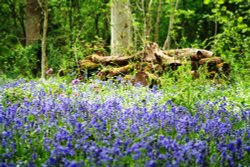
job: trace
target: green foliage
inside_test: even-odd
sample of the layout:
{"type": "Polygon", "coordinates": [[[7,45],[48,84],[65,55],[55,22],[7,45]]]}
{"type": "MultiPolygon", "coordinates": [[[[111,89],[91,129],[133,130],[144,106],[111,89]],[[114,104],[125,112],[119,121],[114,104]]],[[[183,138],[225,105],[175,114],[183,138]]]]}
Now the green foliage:
{"type": "MultiPolygon", "coordinates": [[[[225,61],[230,62],[232,73],[235,74],[239,72],[244,75],[248,75],[247,70],[250,66],[249,53],[250,40],[249,36],[250,32],[249,26],[249,0],[205,0],[201,1],[185,0],[179,0],[178,10],[175,12],[175,16],[171,33],[171,48],[198,47],[196,48],[212,49],[218,56],[222,56],[225,61]]],[[[62,69],[73,69],[77,67],[77,62],[87,56],[99,51],[109,55],[110,49],[110,3],[108,0],[101,1],[97,0],[91,1],[85,1],[75,0],[71,1],[65,0],[57,1],[53,0],[49,0],[49,22],[47,42],[47,58],[48,68],[52,67],[55,73],[62,69]]],[[[9,1],[1,0],[0,7],[0,21],[5,23],[0,26],[0,75],[4,74],[10,77],[24,76],[31,77],[40,76],[40,42],[29,46],[24,46],[25,40],[25,11],[26,1],[9,1]]],[[[148,40],[152,41],[154,37],[159,4],[159,1],[153,1],[149,9],[149,1],[141,1],[131,0],[131,6],[133,21],[133,32],[135,42],[134,47],[131,52],[141,50],[144,46],[143,44],[148,40]],[[144,38],[145,21],[149,37],[144,38]]],[[[175,9],[170,0],[166,1],[162,1],[162,9],[160,14],[159,33],[159,37],[157,42],[161,47],[166,39],[169,23],[169,18],[175,9]]]]}
{"type": "Polygon", "coordinates": [[[32,77],[34,77],[34,73],[40,70],[41,69],[37,69],[38,58],[37,57],[39,45],[35,44],[24,47],[20,44],[14,45],[16,46],[11,45],[7,45],[2,43],[0,43],[1,50],[1,54],[0,61],[1,62],[0,71],[4,71],[6,75],[10,77],[15,78],[19,76],[32,77]]]}
{"type": "Polygon", "coordinates": [[[250,30],[249,26],[250,21],[249,16],[249,9],[250,5],[248,1],[242,0],[232,0],[225,4],[224,1],[213,1],[213,9],[211,10],[212,14],[208,14],[203,17],[212,21],[217,25],[217,29],[218,33],[211,37],[210,41],[212,41],[207,45],[211,45],[216,54],[221,56],[225,59],[231,63],[232,71],[239,74],[241,73],[245,75],[249,75],[249,72],[247,73],[246,69],[249,69],[250,65],[249,59],[250,47],[249,49],[250,43],[250,36],[249,38],[250,30]]]}
{"type": "Polygon", "coordinates": [[[243,54],[242,56],[248,52],[249,52],[249,46],[250,42],[249,38],[250,28],[248,27],[249,19],[247,14],[250,12],[244,9],[246,9],[250,7],[249,3],[245,1],[234,1],[236,2],[231,1],[230,3],[226,4],[221,3],[217,2],[218,3],[214,2],[215,7],[212,10],[212,15],[206,15],[203,17],[215,21],[213,22],[218,23],[221,28],[219,29],[220,31],[215,37],[214,44],[214,48],[221,53],[226,50],[231,50],[229,51],[235,52],[239,54],[243,54]],[[236,6],[239,8],[232,8],[232,6],[236,6]]]}
{"type": "Polygon", "coordinates": [[[243,104],[246,105],[250,105],[250,77],[246,75],[243,82],[241,79],[241,75],[233,73],[232,77],[234,81],[224,80],[219,78],[215,78],[212,80],[207,80],[206,74],[204,69],[200,69],[199,73],[200,77],[197,79],[192,78],[190,74],[191,68],[187,66],[180,66],[177,71],[173,71],[172,73],[166,73],[163,77],[161,87],[166,95],[167,98],[171,97],[171,100],[177,104],[184,106],[192,111],[191,109],[194,107],[197,102],[202,102],[219,99],[225,97],[227,97],[230,101],[235,102],[236,105],[239,106],[243,104]]]}

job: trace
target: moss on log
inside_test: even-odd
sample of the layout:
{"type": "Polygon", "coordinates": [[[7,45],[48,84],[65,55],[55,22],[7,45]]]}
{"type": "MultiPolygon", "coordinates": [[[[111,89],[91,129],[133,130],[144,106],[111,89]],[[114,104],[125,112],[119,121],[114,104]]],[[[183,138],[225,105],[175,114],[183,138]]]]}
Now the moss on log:
{"type": "Polygon", "coordinates": [[[90,70],[97,70],[100,66],[100,64],[95,63],[90,60],[86,59],[87,60],[83,60],[79,62],[79,67],[83,69],[90,70]]]}

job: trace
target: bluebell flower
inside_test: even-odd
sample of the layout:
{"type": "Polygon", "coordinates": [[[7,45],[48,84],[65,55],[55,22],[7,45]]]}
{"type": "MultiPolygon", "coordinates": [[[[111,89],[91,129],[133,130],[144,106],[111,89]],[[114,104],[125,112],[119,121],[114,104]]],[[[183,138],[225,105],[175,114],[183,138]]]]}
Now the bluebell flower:
{"type": "Polygon", "coordinates": [[[71,167],[79,167],[84,166],[84,163],[77,163],[77,162],[73,160],[74,161],[72,161],[66,166],[71,167]]]}
{"type": "Polygon", "coordinates": [[[2,134],[3,139],[4,138],[8,138],[10,136],[10,132],[3,131],[2,134]]]}
{"type": "Polygon", "coordinates": [[[245,149],[249,154],[250,152],[250,146],[246,146],[245,149]]]}
{"type": "Polygon", "coordinates": [[[50,157],[48,163],[49,166],[55,166],[57,162],[55,158],[54,157],[50,157]]]}
{"type": "Polygon", "coordinates": [[[236,147],[235,149],[235,144],[236,143],[232,142],[230,143],[229,143],[227,147],[228,147],[228,148],[231,152],[235,152],[236,147]]]}
{"type": "Polygon", "coordinates": [[[240,149],[242,145],[242,141],[241,138],[237,138],[239,139],[236,139],[236,148],[239,150],[240,149]]]}
{"type": "Polygon", "coordinates": [[[64,84],[60,84],[59,87],[60,88],[64,90],[66,90],[66,88],[62,85],[64,84]]]}
{"type": "Polygon", "coordinates": [[[155,161],[154,160],[150,160],[146,165],[148,167],[155,167],[156,165],[155,161]]]}

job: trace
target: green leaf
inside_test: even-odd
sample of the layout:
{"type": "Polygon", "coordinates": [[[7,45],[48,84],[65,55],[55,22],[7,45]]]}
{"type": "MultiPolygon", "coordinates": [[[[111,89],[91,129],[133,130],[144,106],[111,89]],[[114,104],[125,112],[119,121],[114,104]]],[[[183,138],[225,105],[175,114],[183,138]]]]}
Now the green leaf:
{"type": "Polygon", "coordinates": [[[238,20],[239,24],[240,23],[243,21],[243,17],[239,17],[238,20]]]}
{"type": "Polygon", "coordinates": [[[210,0],[204,0],[204,4],[206,4],[206,5],[210,3],[210,0]]]}
{"type": "Polygon", "coordinates": [[[224,0],[218,0],[217,3],[219,4],[223,4],[224,2],[224,0]]]}
{"type": "Polygon", "coordinates": [[[227,9],[227,7],[226,6],[222,6],[221,11],[226,11],[227,9]]]}
{"type": "Polygon", "coordinates": [[[30,115],[28,116],[27,117],[27,118],[29,122],[33,122],[35,118],[34,115],[30,115]]]}

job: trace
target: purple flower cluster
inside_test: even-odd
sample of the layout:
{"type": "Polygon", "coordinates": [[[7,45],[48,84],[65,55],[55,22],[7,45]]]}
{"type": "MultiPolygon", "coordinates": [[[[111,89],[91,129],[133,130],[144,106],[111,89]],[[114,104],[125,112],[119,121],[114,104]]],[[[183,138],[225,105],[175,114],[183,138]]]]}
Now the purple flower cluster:
{"type": "MultiPolygon", "coordinates": [[[[86,93],[82,92],[78,92],[78,96],[71,95],[67,96],[63,96],[58,93],[52,93],[44,88],[38,86],[34,83],[13,86],[29,92],[27,97],[20,96],[19,101],[9,102],[4,93],[0,94],[0,166],[69,166],[73,167],[82,166],[191,166],[248,166],[250,162],[250,110],[242,105],[241,110],[236,110],[234,106],[223,99],[213,102],[210,101],[198,104],[190,111],[184,107],[175,105],[172,101],[167,101],[163,104],[143,105],[133,105],[125,107],[121,98],[111,97],[103,101],[89,101],[85,99],[86,93]]],[[[58,89],[66,89],[61,84],[58,89]]],[[[6,86],[5,89],[9,88],[11,86],[6,86]]],[[[157,93],[156,89],[153,93],[157,93]]]]}

